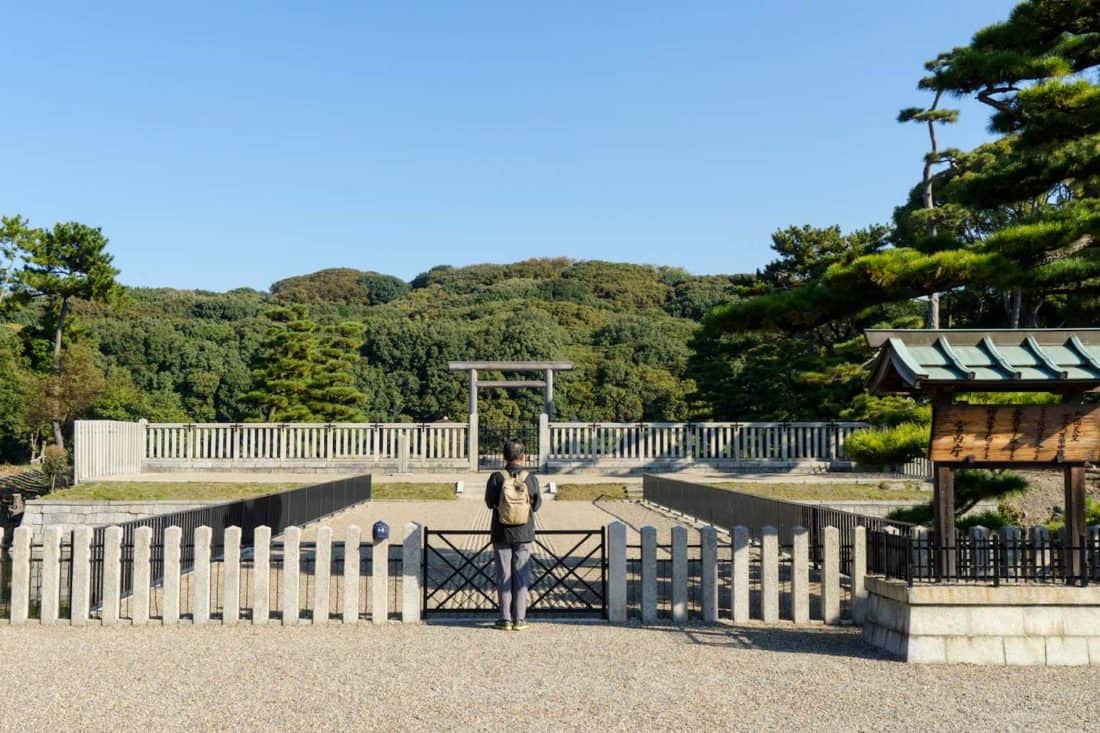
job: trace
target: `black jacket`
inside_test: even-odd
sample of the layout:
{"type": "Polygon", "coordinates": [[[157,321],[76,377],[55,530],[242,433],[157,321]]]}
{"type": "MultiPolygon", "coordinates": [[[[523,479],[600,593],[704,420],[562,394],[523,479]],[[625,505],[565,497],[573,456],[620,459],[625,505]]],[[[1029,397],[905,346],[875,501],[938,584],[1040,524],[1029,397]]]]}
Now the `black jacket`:
{"type": "MultiPolygon", "coordinates": [[[[531,500],[531,511],[527,524],[517,526],[505,526],[500,524],[497,507],[499,503],[503,481],[502,471],[492,473],[487,482],[485,496],[486,506],[492,510],[491,537],[494,545],[533,542],[535,535],[535,514],[541,506],[541,495],[537,478],[533,473],[529,473],[526,482],[531,500]]],[[[510,463],[505,470],[509,475],[514,477],[524,470],[522,466],[510,463]]]]}

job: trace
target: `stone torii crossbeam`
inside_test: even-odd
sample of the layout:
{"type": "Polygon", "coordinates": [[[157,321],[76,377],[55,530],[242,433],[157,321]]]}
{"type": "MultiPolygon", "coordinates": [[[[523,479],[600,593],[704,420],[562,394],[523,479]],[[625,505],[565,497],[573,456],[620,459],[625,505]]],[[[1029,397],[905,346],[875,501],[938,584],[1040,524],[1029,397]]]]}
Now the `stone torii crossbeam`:
{"type": "Polygon", "coordinates": [[[447,363],[450,371],[467,371],[469,378],[469,453],[471,470],[476,471],[478,467],[479,448],[478,441],[478,388],[499,388],[510,389],[531,388],[543,390],[544,400],[543,412],[540,418],[540,467],[545,463],[542,454],[548,447],[548,436],[543,435],[553,414],[554,372],[573,370],[573,363],[566,361],[458,361],[447,363]],[[542,379],[532,380],[479,380],[479,371],[506,372],[542,372],[542,379]]]}

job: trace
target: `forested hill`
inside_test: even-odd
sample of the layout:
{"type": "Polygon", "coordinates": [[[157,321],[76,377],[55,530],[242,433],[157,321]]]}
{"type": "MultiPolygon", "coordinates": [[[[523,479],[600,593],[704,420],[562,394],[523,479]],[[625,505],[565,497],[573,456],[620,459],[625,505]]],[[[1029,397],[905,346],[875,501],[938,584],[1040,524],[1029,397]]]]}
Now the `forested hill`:
{"type": "MultiPolygon", "coordinates": [[[[297,307],[295,319],[319,333],[336,324],[356,324],[347,334],[353,360],[348,366],[362,398],[353,405],[358,420],[462,419],[466,411],[465,377],[446,370],[449,359],[569,359],[577,369],[558,378],[558,415],[585,420],[686,419],[705,409],[691,402],[695,386],[688,369],[691,340],[703,315],[716,304],[730,301],[751,276],[694,276],[675,268],[547,258],[506,265],[435,268],[407,283],[389,275],[341,268],[289,278],[272,284],[269,294],[245,288],[222,293],[123,287],[109,303],[76,302],[71,342],[73,354],[90,353],[88,369],[102,374],[102,387],[82,414],[89,417],[162,420],[241,421],[266,417],[249,393],[260,387],[258,372],[271,364],[272,350],[294,350],[271,340],[273,328],[294,331],[298,326],[272,321],[271,313],[297,307]]],[[[527,417],[538,413],[539,395],[496,391],[486,393],[482,413],[527,417]]],[[[16,364],[21,346],[26,353],[27,333],[18,338],[13,331],[0,341],[0,361],[16,364]]],[[[43,314],[27,309],[14,318],[32,330],[43,314]]]]}

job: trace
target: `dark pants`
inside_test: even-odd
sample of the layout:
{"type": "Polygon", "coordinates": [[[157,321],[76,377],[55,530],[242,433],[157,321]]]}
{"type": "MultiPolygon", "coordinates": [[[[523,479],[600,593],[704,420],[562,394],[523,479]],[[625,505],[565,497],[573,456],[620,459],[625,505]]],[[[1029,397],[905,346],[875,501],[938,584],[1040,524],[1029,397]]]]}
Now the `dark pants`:
{"type": "Polygon", "coordinates": [[[530,574],[529,562],[532,543],[519,543],[494,545],[494,563],[496,567],[500,618],[506,621],[521,622],[525,620],[526,615],[530,574]]]}

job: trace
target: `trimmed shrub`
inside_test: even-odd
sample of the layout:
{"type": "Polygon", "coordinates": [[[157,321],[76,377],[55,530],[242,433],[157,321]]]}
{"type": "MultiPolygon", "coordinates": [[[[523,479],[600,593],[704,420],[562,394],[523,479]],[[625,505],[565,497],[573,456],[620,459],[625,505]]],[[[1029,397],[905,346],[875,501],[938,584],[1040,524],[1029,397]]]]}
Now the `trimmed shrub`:
{"type": "Polygon", "coordinates": [[[903,464],[915,458],[925,456],[930,439],[930,428],[928,424],[909,422],[885,429],[872,429],[857,431],[849,436],[846,443],[847,453],[859,464],[882,467],[903,464]]]}

